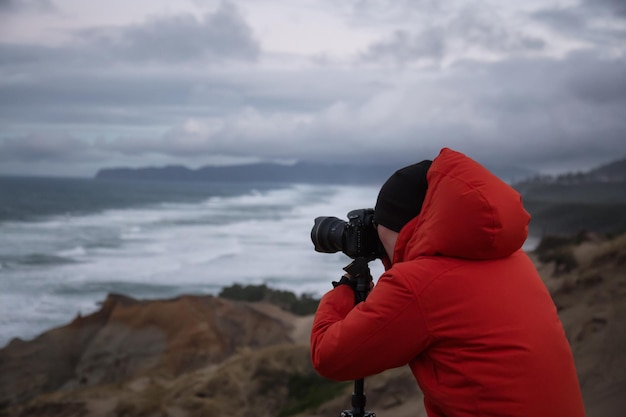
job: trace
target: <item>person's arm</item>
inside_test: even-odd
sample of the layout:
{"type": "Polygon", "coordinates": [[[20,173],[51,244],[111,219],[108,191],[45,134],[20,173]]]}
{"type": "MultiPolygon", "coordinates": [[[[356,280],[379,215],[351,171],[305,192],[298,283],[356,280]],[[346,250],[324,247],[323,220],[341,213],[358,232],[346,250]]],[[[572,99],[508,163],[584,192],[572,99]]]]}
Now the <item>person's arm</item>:
{"type": "Polygon", "coordinates": [[[358,379],[406,364],[421,352],[429,344],[429,336],[419,304],[413,292],[405,283],[403,277],[388,271],[380,279],[365,301],[354,307],[354,292],[346,285],[341,285],[329,292],[322,298],[314,319],[311,336],[311,353],[313,366],[320,375],[333,380],[345,380],[358,379]]]}

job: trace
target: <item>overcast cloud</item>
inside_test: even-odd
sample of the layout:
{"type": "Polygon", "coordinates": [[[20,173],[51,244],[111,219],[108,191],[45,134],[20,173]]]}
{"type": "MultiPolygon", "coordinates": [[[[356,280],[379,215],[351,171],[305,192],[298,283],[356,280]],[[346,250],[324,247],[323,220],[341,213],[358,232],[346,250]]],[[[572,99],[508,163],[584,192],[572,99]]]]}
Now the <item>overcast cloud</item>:
{"type": "Polygon", "coordinates": [[[519,5],[494,0],[472,1],[303,0],[298,2],[258,0],[220,1],[112,0],[102,5],[86,5],[78,0],[0,1],[0,174],[93,175],[100,167],[181,164],[192,166],[268,160],[395,162],[402,164],[435,156],[441,147],[453,147],[485,163],[492,161],[531,168],[547,173],[585,169],[626,156],[626,6],[622,0],[541,1],[530,0],[519,5]]]}

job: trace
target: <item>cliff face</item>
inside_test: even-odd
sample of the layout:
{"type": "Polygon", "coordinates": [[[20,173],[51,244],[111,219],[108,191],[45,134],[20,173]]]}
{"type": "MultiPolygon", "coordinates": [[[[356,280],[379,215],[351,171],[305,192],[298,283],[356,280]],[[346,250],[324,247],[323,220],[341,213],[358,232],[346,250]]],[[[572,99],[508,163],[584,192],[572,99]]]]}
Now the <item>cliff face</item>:
{"type": "MultiPolygon", "coordinates": [[[[29,342],[15,340],[0,352],[0,416],[210,416],[215,417],[239,415],[312,417],[334,415],[350,407],[351,383],[332,383],[317,376],[310,365],[308,339],[312,317],[299,318],[268,304],[238,302],[212,297],[185,296],[170,300],[140,301],[118,295],[110,295],[97,313],[84,317],[78,317],[70,324],[50,331],[29,342]]],[[[582,243],[571,243],[558,247],[557,256],[547,257],[534,254],[535,261],[556,304],[575,357],[588,417],[619,417],[626,408],[626,297],[626,235],[610,240],[591,237],[582,243]]],[[[388,371],[366,379],[367,407],[381,415],[424,417],[422,397],[408,367],[388,371]]]]}
{"type": "Polygon", "coordinates": [[[116,383],[147,375],[172,378],[205,366],[220,363],[242,348],[258,348],[288,342],[291,325],[249,305],[211,297],[186,296],[171,300],[141,301],[118,295],[110,295],[97,312],[85,317],[78,317],[68,325],[47,332],[30,342],[15,339],[4,349],[0,351],[0,405],[6,406],[26,401],[42,393],[59,390],[64,391],[93,386],[116,383]]]}

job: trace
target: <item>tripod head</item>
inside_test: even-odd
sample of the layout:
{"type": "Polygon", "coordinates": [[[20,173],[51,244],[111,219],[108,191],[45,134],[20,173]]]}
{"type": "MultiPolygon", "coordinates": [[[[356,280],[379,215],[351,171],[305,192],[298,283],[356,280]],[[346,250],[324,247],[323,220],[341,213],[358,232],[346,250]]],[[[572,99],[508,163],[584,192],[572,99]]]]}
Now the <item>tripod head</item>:
{"type": "Polygon", "coordinates": [[[370,272],[367,258],[359,257],[342,269],[351,275],[351,279],[356,282],[353,287],[355,291],[355,305],[365,300],[371,288],[371,284],[373,279],[370,272]]]}

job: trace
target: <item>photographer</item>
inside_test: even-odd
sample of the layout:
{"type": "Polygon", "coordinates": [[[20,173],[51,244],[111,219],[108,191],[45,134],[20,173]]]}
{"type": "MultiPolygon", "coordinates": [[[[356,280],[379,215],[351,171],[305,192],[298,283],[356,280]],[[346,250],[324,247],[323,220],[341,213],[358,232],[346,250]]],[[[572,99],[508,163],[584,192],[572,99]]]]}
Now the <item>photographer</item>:
{"type": "Polygon", "coordinates": [[[386,270],[364,301],[355,305],[354,274],[346,274],[322,299],[315,316],[311,337],[312,364],[321,375],[334,380],[360,379],[391,368],[409,365],[424,395],[425,408],[430,417],[474,416],[575,417],[585,416],[572,353],[552,300],[530,259],[521,249],[526,238],[530,217],[523,207],[519,194],[478,163],[460,153],[444,148],[433,161],[423,161],[396,171],[381,188],[373,215],[373,225],[384,248],[381,257],[386,270]]]}

